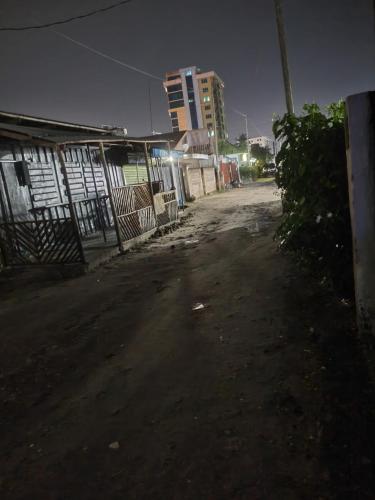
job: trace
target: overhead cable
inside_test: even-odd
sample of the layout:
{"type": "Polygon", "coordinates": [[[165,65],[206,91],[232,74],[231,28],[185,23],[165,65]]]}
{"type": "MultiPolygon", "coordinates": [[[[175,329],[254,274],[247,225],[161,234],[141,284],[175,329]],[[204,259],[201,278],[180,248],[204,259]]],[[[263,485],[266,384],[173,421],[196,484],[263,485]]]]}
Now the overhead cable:
{"type": "Polygon", "coordinates": [[[120,1],[105,7],[88,12],[88,13],[75,16],[66,19],[38,25],[22,26],[0,27],[0,31],[20,31],[40,29],[49,28],[55,26],[69,23],[73,21],[79,20],[96,15],[96,14],[103,13],[129,3],[133,0],[122,0],[120,1]]]}
{"type": "Polygon", "coordinates": [[[126,63],[107,54],[96,49],[73,38],[65,34],[53,29],[49,30],[67,40],[93,53],[113,62],[128,69],[136,72],[148,77],[159,81],[163,81],[163,79],[159,77],[141,69],[134,66],[126,63]]]}

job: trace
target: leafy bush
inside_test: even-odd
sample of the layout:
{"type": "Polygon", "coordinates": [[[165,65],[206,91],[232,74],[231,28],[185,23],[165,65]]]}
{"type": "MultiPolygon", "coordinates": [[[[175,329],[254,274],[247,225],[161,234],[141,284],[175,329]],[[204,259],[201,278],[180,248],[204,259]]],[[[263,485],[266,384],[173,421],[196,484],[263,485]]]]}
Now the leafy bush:
{"type": "Polygon", "coordinates": [[[251,170],[249,166],[240,166],[239,169],[241,179],[247,181],[245,180],[249,180],[253,177],[252,176],[251,170]]]}
{"type": "Polygon", "coordinates": [[[295,253],[301,262],[309,264],[323,276],[331,279],[338,292],[345,294],[352,294],[353,288],[352,263],[352,246],[347,177],[344,122],[345,118],[345,110],[343,101],[328,107],[324,114],[316,104],[304,106],[303,116],[287,115],[276,120],[273,128],[276,139],[283,142],[277,157],[276,182],[282,193],[283,219],[277,233],[281,246],[295,253]]]}
{"type": "Polygon", "coordinates": [[[253,181],[256,181],[258,177],[260,177],[262,173],[263,167],[260,165],[255,164],[250,167],[251,177],[253,181]]]}

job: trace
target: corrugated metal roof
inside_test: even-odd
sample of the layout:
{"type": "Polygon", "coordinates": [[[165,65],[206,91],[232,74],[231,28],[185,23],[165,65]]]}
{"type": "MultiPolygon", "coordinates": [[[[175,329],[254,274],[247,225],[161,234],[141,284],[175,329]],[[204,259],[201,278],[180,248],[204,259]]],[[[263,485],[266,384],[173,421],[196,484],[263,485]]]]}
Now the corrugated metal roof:
{"type": "Polygon", "coordinates": [[[181,131],[177,132],[171,132],[140,137],[139,139],[147,142],[151,142],[155,143],[159,142],[163,143],[167,142],[171,142],[178,143],[185,133],[185,131],[181,131]]]}
{"type": "Polygon", "coordinates": [[[21,140],[28,140],[36,143],[51,144],[74,144],[97,143],[101,142],[106,143],[120,144],[129,143],[141,143],[160,144],[169,142],[159,138],[155,141],[155,136],[151,136],[149,140],[142,138],[131,138],[133,137],[115,135],[103,130],[103,134],[83,133],[76,131],[60,131],[56,129],[52,129],[20,125],[8,123],[2,123],[0,120],[0,136],[21,140]]]}
{"type": "Polygon", "coordinates": [[[91,131],[100,132],[106,130],[101,127],[98,127],[67,122],[49,119],[47,118],[37,117],[29,115],[3,111],[0,111],[0,122],[16,122],[16,124],[22,125],[22,122],[26,122],[29,124],[33,123],[38,124],[47,124],[52,126],[56,126],[65,128],[86,130],[87,131],[91,131]]]}

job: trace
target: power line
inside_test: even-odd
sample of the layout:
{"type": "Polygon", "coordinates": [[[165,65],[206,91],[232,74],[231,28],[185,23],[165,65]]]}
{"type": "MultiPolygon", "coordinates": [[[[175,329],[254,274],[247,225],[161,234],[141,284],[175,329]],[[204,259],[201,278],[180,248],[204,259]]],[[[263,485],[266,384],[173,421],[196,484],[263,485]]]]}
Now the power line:
{"type": "Polygon", "coordinates": [[[232,107],[229,108],[235,113],[245,118],[247,118],[250,123],[250,124],[260,135],[264,135],[263,133],[249,117],[244,113],[232,107]]]}
{"type": "Polygon", "coordinates": [[[240,111],[234,108],[231,108],[233,112],[234,112],[243,117],[247,117],[248,116],[244,113],[243,113],[240,111]]]}
{"type": "Polygon", "coordinates": [[[75,39],[56,30],[51,29],[50,31],[67,40],[93,53],[113,62],[128,69],[136,72],[148,77],[159,81],[163,81],[163,79],[159,77],[141,69],[126,63],[109,55],[94,48],[75,39]]]}
{"type": "Polygon", "coordinates": [[[88,12],[88,13],[72,17],[66,19],[44,24],[37,25],[31,26],[22,26],[4,27],[0,27],[0,31],[21,31],[47,28],[72,22],[72,21],[79,20],[96,15],[97,14],[105,12],[121,6],[125,4],[129,3],[133,0],[122,0],[108,6],[88,12]]]}

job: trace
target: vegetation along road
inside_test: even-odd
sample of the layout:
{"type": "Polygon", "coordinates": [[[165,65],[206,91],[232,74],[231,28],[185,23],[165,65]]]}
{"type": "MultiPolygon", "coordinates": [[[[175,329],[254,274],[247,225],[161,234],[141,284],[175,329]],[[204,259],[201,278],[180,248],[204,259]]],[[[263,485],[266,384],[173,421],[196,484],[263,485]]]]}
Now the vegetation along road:
{"type": "Polygon", "coordinates": [[[25,286],[21,294],[5,284],[1,290],[1,352],[0,356],[1,440],[0,493],[1,500],[16,499],[90,500],[99,499],[250,499],[279,500],[372,498],[374,453],[370,408],[375,407],[362,360],[352,333],[352,308],[320,287],[311,277],[295,267],[293,260],[279,252],[273,237],[280,211],[280,202],[273,183],[259,183],[198,201],[177,231],[153,240],[84,277],[38,286],[25,286]]]}

